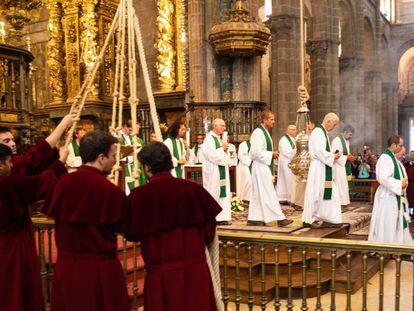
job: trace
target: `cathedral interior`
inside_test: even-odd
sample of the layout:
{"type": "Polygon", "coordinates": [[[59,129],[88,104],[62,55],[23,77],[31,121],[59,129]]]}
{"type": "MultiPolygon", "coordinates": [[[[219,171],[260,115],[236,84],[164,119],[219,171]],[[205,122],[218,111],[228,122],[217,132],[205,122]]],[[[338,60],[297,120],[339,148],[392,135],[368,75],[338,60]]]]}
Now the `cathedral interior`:
{"type": "MultiPolygon", "coordinates": [[[[274,142],[278,141],[288,124],[294,122],[300,104],[297,89],[301,82],[299,1],[275,0],[240,0],[241,9],[234,11],[237,0],[164,0],[160,1],[134,1],[136,12],[141,22],[143,40],[150,78],[161,122],[168,125],[185,112],[194,134],[203,131],[202,120],[207,116],[223,116],[236,143],[242,141],[251,131],[256,123],[257,112],[265,106],[276,112],[277,120],[273,135],[274,142]],[[228,34],[232,21],[236,30],[234,39],[228,34]],[[250,34],[243,34],[243,29],[252,29],[250,34]]],[[[357,135],[352,146],[360,151],[365,145],[378,152],[384,149],[386,136],[398,131],[403,135],[410,149],[414,149],[414,138],[411,134],[414,128],[414,2],[405,0],[304,0],[305,28],[305,84],[310,96],[309,105],[312,121],[318,123],[326,112],[335,112],[340,116],[342,124],[355,125],[357,135]]],[[[46,133],[69,109],[104,42],[117,6],[117,1],[104,0],[61,1],[8,0],[1,3],[2,35],[0,77],[1,116],[0,123],[10,126],[21,133],[27,143],[46,133]]],[[[114,38],[110,43],[82,115],[82,122],[86,127],[105,128],[110,118],[113,87],[116,43],[114,38]]],[[[139,111],[144,141],[150,139],[151,121],[148,115],[148,102],[144,87],[142,71],[137,70],[138,84],[139,111]]]]}
{"type": "MultiPolygon", "coordinates": [[[[275,113],[276,122],[271,134],[275,147],[290,124],[295,124],[302,101],[298,87],[305,87],[309,95],[306,101],[312,123],[319,124],[327,113],[334,112],[340,117],[340,123],[333,135],[350,123],[356,130],[350,148],[356,155],[369,150],[378,155],[387,147],[387,138],[395,132],[403,136],[407,152],[414,149],[414,0],[131,0],[141,28],[137,45],[144,48],[132,61],[121,56],[120,49],[135,51],[135,41],[120,45],[121,35],[112,26],[118,11],[119,0],[0,0],[0,126],[9,127],[18,139],[18,148],[23,150],[48,134],[73,107],[74,103],[84,102],[79,123],[87,131],[112,128],[114,100],[124,102],[123,120],[139,120],[142,139],[146,144],[157,131],[151,109],[154,100],[161,129],[166,129],[179,119],[184,120],[190,130],[189,143],[194,143],[198,134],[207,132],[213,119],[222,118],[235,145],[247,140],[260,121],[261,111],[266,107],[275,113]],[[125,94],[136,94],[137,111],[129,108],[127,96],[119,97],[118,88],[122,83],[125,94]],[[127,75],[136,77],[136,90],[130,84],[127,75]]],[[[412,246],[394,245],[394,248],[366,242],[376,184],[374,177],[371,181],[354,181],[353,199],[343,214],[346,227],[306,232],[298,212],[285,205],[284,212],[295,219],[293,227],[265,229],[260,234],[239,225],[237,217],[246,217],[245,211],[234,215],[233,232],[223,229],[220,234],[220,260],[224,304],[227,310],[277,310],[293,310],[302,304],[302,311],[316,303],[316,309],[347,310],[355,309],[406,310],[412,309],[413,262],[402,262],[403,255],[414,255],[412,246]],[[384,272],[391,284],[384,287],[384,272]],[[367,288],[375,294],[367,296],[367,288]]],[[[144,266],[136,245],[119,236],[119,253],[127,279],[132,310],[142,306],[144,266]]],[[[53,222],[33,221],[37,232],[43,282],[48,283],[53,276],[53,263],[57,254],[52,246],[53,222]]],[[[50,298],[49,288],[44,289],[45,300],[50,298]]]]}

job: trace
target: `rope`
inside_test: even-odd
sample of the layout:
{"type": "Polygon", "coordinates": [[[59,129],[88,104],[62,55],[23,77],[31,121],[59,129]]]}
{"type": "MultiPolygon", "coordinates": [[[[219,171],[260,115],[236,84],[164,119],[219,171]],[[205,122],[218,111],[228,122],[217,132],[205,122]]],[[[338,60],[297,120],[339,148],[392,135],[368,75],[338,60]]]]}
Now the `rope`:
{"type": "Polygon", "coordinates": [[[213,289],[216,302],[217,310],[222,311],[223,310],[222,297],[220,280],[219,259],[219,245],[218,236],[216,232],[214,238],[210,245],[205,247],[205,252],[207,264],[209,269],[212,281],[213,289]]]}

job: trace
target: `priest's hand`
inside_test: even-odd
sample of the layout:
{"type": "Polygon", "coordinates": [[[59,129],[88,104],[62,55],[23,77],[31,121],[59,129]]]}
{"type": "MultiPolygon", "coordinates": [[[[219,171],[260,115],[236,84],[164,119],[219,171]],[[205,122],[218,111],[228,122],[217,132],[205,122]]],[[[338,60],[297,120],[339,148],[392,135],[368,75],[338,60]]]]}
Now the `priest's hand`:
{"type": "Polygon", "coordinates": [[[186,159],[181,159],[176,162],[181,165],[187,164],[186,163],[186,159]]]}
{"type": "Polygon", "coordinates": [[[342,154],[338,152],[339,153],[335,153],[334,155],[334,159],[335,161],[339,159],[340,158],[342,154]]]}
{"type": "Polygon", "coordinates": [[[408,184],[407,180],[405,179],[403,179],[402,182],[402,189],[403,189],[407,188],[408,184]]]}
{"type": "Polygon", "coordinates": [[[63,163],[64,164],[65,164],[69,153],[69,151],[67,147],[61,147],[59,150],[59,161],[63,163]]]}
{"type": "Polygon", "coordinates": [[[228,147],[228,142],[223,142],[222,145],[223,150],[226,151],[227,151],[228,147]]]}
{"type": "Polygon", "coordinates": [[[273,158],[276,159],[279,157],[279,152],[278,151],[274,151],[273,154],[273,158]]]}

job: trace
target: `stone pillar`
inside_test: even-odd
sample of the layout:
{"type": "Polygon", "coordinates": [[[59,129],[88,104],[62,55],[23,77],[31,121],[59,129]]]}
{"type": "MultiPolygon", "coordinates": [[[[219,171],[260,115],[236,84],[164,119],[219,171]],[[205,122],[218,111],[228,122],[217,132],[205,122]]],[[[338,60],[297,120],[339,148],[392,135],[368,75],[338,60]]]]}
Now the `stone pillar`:
{"type": "Polygon", "coordinates": [[[190,90],[194,96],[194,101],[201,102],[206,100],[206,78],[207,74],[206,69],[206,64],[205,51],[206,47],[205,24],[205,0],[190,0],[188,6],[189,30],[189,61],[190,83],[190,90]]]}
{"type": "Polygon", "coordinates": [[[298,61],[300,56],[300,26],[298,2],[293,5],[292,1],[284,0],[273,0],[273,13],[270,19],[270,27],[272,32],[271,65],[271,79],[270,83],[271,103],[270,107],[276,116],[276,123],[273,132],[273,141],[276,143],[281,136],[284,135],[286,129],[289,124],[295,122],[296,118],[296,112],[300,104],[297,89],[300,84],[300,61],[298,61]]]}
{"type": "Polygon", "coordinates": [[[49,14],[48,31],[50,39],[47,45],[47,62],[49,74],[49,94],[50,104],[64,104],[66,100],[66,91],[65,72],[64,35],[62,27],[61,19],[63,15],[62,5],[53,0],[46,3],[49,14]]]}
{"type": "MultiPolygon", "coordinates": [[[[261,93],[261,58],[258,56],[251,58],[247,60],[245,64],[247,68],[246,77],[249,77],[248,87],[246,96],[246,100],[251,101],[260,101],[261,93]]],[[[259,20],[258,10],[259,12],[259,1],[255,0],[247,0],[247,7],[250,12],[251,16],[259,20]]]]}

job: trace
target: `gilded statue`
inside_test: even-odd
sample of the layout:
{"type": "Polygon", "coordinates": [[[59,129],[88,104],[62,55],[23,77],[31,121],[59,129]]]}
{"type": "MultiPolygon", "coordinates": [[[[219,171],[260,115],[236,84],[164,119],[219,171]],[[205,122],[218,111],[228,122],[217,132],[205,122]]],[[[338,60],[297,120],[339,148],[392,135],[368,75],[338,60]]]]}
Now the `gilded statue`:
{"type": "Polygon", "coordinates": [[[155,45],[154,45],[158,52],[156,66],[160,88],[163,91],[173,91],[176,85],[175,74],[175,45],[174,38],[175,34],[174,25],[174,3],[170,0],[157,0],[158,15],[156,20],[157,32],[157,37],[155,45]]]}

